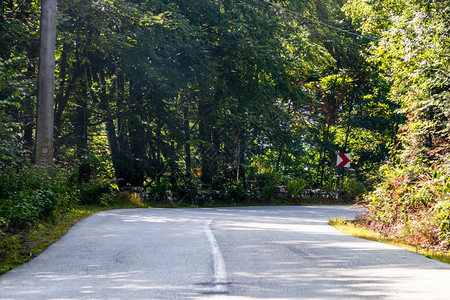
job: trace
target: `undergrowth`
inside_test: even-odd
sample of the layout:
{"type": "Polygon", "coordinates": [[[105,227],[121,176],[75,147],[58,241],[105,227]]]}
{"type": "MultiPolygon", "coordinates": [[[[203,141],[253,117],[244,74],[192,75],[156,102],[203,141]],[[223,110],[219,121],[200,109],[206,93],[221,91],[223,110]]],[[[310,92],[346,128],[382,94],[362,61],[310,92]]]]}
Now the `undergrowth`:
{"type": "Polygon", "coordinates": [[[427,257],[446,263],[450,263],[450,253],[441,251],[434,249],[429,249],[420,247],[417,243],[412,243],[410,239],[406,236],[402,237],[390,237],[384,236],[378,232],[374,230],[369,229],[362,224],[357,220],[352,221],[337,219],[333,219],[329,221],[329,224],[344,233],[352,236],[365,239],[388,244],[392,245],[414,252],[424,255],[427,257]]]}
{"type": "Polygon", "coordinates": [[[77,180],[76,172],[69,172],[60,168],[55,168],[50,179],[46,170],[29,166],[22,166],[18,168],[0,168],[0,274],[5,272],[37,255],[49,245],[58,239],[74,224],[83,218],[96,212],[107,209],[145,207],[141,200],[133,194],[123,192],[119,193],[112,182],[106,179],[98,178],[92,178],[87,182],[77,180]]]}
{"type": "Polygon", "coordinates": [[[359,222],[369,228],[379,232],[384,236],[396,238],[402,237],[409,243],[414,244],[421,248],[445,252],[450,251],[450,163],[447,161],[443,163],[437,163],[430,168],[416,164],[413,168],[402,168],[390,166],[385,166],[383,170],[383,181],[375,191],[366,196],[365,201],[368,212],[359,222]]]}

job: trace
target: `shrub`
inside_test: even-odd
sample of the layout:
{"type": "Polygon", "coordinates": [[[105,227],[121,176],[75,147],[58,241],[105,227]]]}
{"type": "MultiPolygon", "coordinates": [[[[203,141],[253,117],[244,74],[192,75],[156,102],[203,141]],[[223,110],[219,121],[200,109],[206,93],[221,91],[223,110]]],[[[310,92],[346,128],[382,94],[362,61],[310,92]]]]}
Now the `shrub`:
{"type": "Polygon", "coordinates": [[[153,185],[151,187],[151,193],[155,195],[160,201],[167,201],[168,196],[170,191],[170,182],[168,178],[166,177],[161,177],[160,179],[155,181],[153,185]]]}
{"type": "Polygon", "coordinates": [[[266,173],[258,174],[257,176],[255,185],[256,189],[261,191],[261,195],[264,200],[270,200],[275,194],[276,190],[276,186],[280,184],[281,175],[275,172],[264,172],[266,173]]]}
{"type": "Polygon", "coordinates": [[[5,221],[5,231],[15,231],[24,229],[32,224],[38,220],[39,214],[33,207],[29,201],[29,198],[24,195],[23,192],[15,193],[10,199],[3,199],[1,207],[0,212],[5,221]]]}
{"type": "Polygon", "coordinates": [[[346,193],[349,197],[355,198],[359,197],[366,193],[368,188],[367,185],[360,181],[355,178],[350,177],[346,177],[348,178],[345,178],[343,184],[343,188],[346,193]]]}
{"type": "Polygon", "coordinates": [[[232,186],[231,191],[231,195],[232,199],[230,199],[234,202],[241,202],[246,196],[244,188],[244,185],[240,182],[239,182],[232,186]]]}
{"type": "Polygon", "coordinates": [[[37,212],[40,219],[45,219],[47,220],[52,218],[53,214],[57,207],[57,202],[56,197],[54,192],[50,190],[34,190],[29,197],[33,207],[37,212]]]}
{"type": "Polygon", "coordinates": [[[107,197],[102,194],[112,194],[113,190],[110,183],[100,180],[95,180],[84,183],[81,183],[79,187],[79,200],[80,204],[88,205],[97,204],[105,204],[106,199],[107,197]]]}
{"type": "Polygon", "coordinates": [[[436,215],[436,225],[438,226],[439,230],[439,234],[441,239],[447,246],[448,247],[450,243],[450,200],[447,200],[436,205],[435,209],[436,215]]]}
{"type": "Polygon", "coordinates": [[[28,194],[24,191],[19,191],[13,194],[10,198],[1,200],[0,211],[0,217],[2,220],[0,227],[4,228],[8,231],[15,231],[24,229],[40,220],[51,220],[53,217],[53,212],[55,211],[57,202],[55,195],[52,191],[44,190],[35,190],[28,194]]]}
{"type": "Polygon", "coordinates": [[[71,191],[73,188],[67,179],[69,173],[56,167],[52,178],[49,177],[46,171],[40,168],[29,167],[25,167],[19,170],[13,168],[0,170],[0,230],[7,231],[16,231],[24,229],[32,225],[40,220],[52,221],[56,214],[55,211],[66,211],[73,206],[74,200],[71,191]]]}
{"type": "Polygon", "coordinates": [[[270,181],[267,185],[263,187],[261,194],[264,200],[269,200],[275,195],[276,189],[276,182],[270,181]]]}
{"type": "Polygon", "coordinates": [[[300,179],[293,179],[289,180],[286,186],[287,189],[289,193],[289,195],[296,197],[300,196],[301,193],[306,187],[307,186],[305,180],[302,178],[298,178],[300,179]]]}

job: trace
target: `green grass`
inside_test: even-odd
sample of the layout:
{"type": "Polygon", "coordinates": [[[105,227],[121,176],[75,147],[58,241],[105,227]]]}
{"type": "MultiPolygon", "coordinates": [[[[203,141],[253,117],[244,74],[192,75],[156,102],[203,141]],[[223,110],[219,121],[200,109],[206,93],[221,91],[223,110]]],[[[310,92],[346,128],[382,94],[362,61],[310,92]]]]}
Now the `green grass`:
{"type": "Polygon", "coordinates": [[[353,221],[347,221],[339,219],[333,219],[329,221],[329,224],[344,233],[352,236],[378,242],[380,242],[392,245],[414,252],[421,254],[429,258],[437,260],[446,263],[450,264],[450,253],[439,252],[431,250],[421,249],[415,245],[407,243],[400,238],[389,238],[381,236],[380,234],[372,230],[367,229],[353,221]]]}

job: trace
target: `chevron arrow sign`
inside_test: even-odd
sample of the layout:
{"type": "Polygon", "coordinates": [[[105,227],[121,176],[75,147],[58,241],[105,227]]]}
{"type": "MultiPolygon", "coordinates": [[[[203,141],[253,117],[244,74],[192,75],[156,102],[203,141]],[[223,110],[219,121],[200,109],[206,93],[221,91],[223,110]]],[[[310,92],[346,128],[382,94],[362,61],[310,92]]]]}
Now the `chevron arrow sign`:
{"type": "Polygon", "coordinates": [[[346,153],[338,153],[337,156],[337,167],[346,167],[346,168],[350,167],[350,154],[346,153]]]}

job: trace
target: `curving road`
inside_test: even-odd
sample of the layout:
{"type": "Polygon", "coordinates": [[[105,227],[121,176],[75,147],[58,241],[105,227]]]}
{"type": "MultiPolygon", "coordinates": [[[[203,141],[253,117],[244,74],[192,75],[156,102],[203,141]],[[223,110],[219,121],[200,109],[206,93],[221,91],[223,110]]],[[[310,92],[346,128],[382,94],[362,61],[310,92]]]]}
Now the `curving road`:
{"type": "Polygon", "coordinates": [[[345,206],[306,207],[267,207],[200,209],[141,209],[108,211],[96,214],[77,224],[60,240],[31,261],[5,274],[0,277],[0,299],[208,299],[212,298],[237,299],[450,299],[450,266],[395,247],[346,236],[326,224],[330,218],[354,218],[357,212],[345,206]]]}

